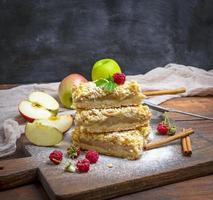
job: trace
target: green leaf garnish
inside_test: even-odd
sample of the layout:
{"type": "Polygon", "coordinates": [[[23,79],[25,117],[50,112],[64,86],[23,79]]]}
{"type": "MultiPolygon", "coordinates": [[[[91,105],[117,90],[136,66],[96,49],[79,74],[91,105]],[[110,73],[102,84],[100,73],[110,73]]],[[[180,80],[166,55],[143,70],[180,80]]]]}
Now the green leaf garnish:
{"type": "Polygon", "coordinates": [[[117,84],[113,82],[109,82],[109,83],[105,85],[105,89],[111,92],[112,91],[117,87],[117,84]]]}
{"type": "Polygon", "coordinates": [[[112,76],[110,76],[106,79],[109,80],[107,81],[114,82],[114,80],[112,76]]]}
{"type": "Polygon", "coordinates": [[[95,82],[96,86],[99,86],[97,87],[102,86],[108,83],[109,81],[106,79],[100,79],[96,81],[95,82]]]}
{"type": "Polygon", "coordinates": [[[106,79],[100,79],[96,81],[95,82],[96,86],[100,87],[110,92],[112,92],[117,86],[116,82],[115,84],[112,77],[110,77],[106,79]]]}

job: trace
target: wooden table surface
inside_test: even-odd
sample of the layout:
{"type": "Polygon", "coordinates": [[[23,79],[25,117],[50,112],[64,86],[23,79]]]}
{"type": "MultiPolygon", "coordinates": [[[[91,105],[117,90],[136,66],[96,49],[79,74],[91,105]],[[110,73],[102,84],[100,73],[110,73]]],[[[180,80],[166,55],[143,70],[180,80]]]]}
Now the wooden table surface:
{"type": "MultiPolygon", "coordinates": [[[[199,200],[197,199],[208,200],[213,199],[213,174],[208,176],[202,177],[169,185],[152,189],[145,191],[123,196],[114,199],[118,200],[122,200],[133,199],[137,200],[142,199],[171,200],[175,200],[179,199],[183,200],[188,199],[199,200]]],[[[170,100],[162,104],[163,105],[169,107],[175,108],[204,115],[213,117],[213,97],[207,96],[209,97],[196,97],[178,98],[170,100]]],[[[48,199],[47,195],[39,183],[35,183],[27,185],[21,186],[16,188],[0,192],[0,199],[8,200],[13,199],[20,200],[31,200],[48,199]]],[[[173,119],[180,121],[184,121],[184,125],[187,123],[188,127],[192,127],[195,131],[200,130],[208,134],[209,136],[209,140],[212,141],[213,146],[213,121],[207,120],[200,120],[193,117],[185,116],[178,114],[170,114],[169,116],[173,119]]],[[[21,153],[19,148],[16,153],[8,158],[19,157],[21,153]]],[[[0,89],[6,89],[15,86],[13,85],[0,85],[0,89]]]]}

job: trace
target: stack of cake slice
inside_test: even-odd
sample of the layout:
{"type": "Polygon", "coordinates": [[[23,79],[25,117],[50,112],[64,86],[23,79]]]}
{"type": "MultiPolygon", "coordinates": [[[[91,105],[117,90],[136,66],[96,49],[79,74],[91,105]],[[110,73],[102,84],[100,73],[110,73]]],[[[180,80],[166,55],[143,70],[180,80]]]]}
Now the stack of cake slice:
{"type": "Polygon", "coordinates": [[[126,81],[125,84],[117,86],[113,91],[109,92],[99,87],[93,82],[84,83],[74,89],[73,96],[73,103],[76,109],[75,123],[76,127],[73,132],[72,139],[73,144],[79,146],[83,149],[92,149],[97,151],[100,153],[130,159],[137,159],[140,157],[145,140],[146,141],[150,131],[149,121],[151,117],[151,114],[148,107],[141,104],[145,96],[141,93],[139,85],[134,81],[126,81]]]}

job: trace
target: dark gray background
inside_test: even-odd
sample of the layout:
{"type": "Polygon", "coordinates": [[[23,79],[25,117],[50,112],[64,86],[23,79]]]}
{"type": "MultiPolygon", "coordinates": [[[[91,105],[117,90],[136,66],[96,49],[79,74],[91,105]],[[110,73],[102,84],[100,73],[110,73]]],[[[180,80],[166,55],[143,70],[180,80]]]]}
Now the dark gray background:
{"type": "Polygon", "coordinates": [[[0,83],[7,83],[48,82],[54,81],[58,81],[70,73],[77,72],[84,74],[88,78],[90,78],[91,67],[96,60],[107,57],[113,58],[117,60],[125,73],[130,74],[144,73],[155,67],[164,65],[168,63],[173,62],[200,67],[207,69],[211,69],[213,65],[213,0],[51,0],[47,1],[43,0],[0,0],[0,83]]]}

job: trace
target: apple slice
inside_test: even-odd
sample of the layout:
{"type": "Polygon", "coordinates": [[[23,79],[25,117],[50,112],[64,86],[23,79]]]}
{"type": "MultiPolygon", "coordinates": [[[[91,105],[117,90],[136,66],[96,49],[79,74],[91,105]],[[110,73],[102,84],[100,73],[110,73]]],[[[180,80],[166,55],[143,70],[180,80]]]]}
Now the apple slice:
{"type": "Polygon", "coordinates": [[[73,118],[69,115],[60,115],[56,116],[52,116],[47,119],[39,119],[34,121],[37,122],[47,126],[53,127],[57,129],[61,132],[63,133],[67,131],[71,126],[73,121],[73,118]]]}
{"type": "Polygon", "coordinates": [[[33,119],[47,118],[51,117],[53,114],[53,113],[43,107],[39,106],[38,104],[34,104],[28,101],[23,101],[19,104],[18,108],[20,113],[27,121],[32,122],[35,120],[33,119]]]}
{"type": "Polygon", "coordinates": [[[57,144],[63,140],[63,133],[54,127],[49,126],[36,122],[32,122],[34,123],[27,123],[26,127],[25,128],[25,134],[28,140],[32,143],[39,146],[52,146],[57,144]]]}
{"type": "Polygon", "coordinates": [[[51,96],[43,92],[39,92],[40,91],[36,92],[32,92],[29,97],[29,101],[33,103],[37,104],[49,110],[57,113],[59,108],[59,105],[57,101],[51,96]]]}

